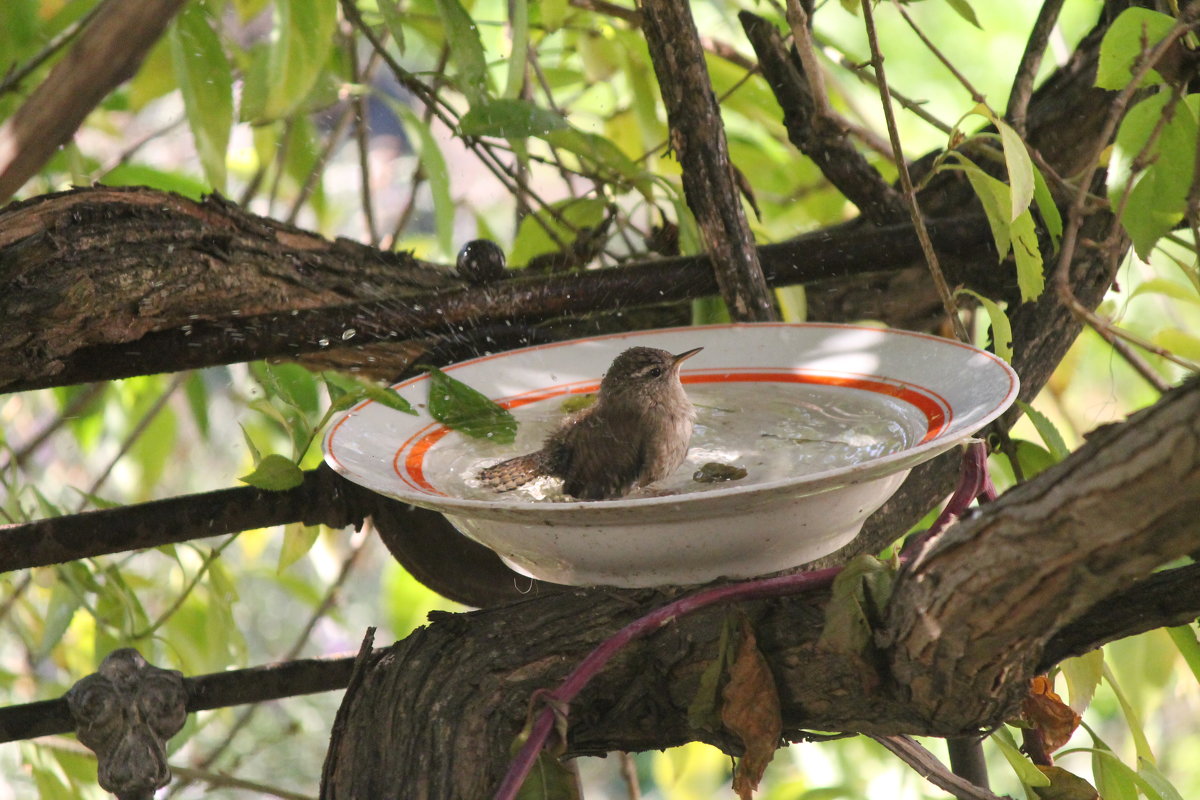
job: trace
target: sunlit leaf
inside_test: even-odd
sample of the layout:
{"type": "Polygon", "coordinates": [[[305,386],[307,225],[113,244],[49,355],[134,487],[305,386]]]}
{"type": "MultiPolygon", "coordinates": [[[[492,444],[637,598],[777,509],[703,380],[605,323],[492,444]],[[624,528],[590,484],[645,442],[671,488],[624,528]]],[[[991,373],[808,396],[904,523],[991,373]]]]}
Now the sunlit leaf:
{"type": "Polygon", "coordinates": [[[208,14],[201,3],[188,3],[172,25],[168,34],[175,77],[182,94],[189,124],[204,173],[213,188],[223,192],[226,186],[226,158],[233,118],[232,74],[220,41],[211,26],[208,14]]]}
{"type": "MultiPolygon", "coordinates": [[[[324,375],[332,400],[334,388],[352,399],[349,405],[362,399],[369,398],[389,408],[414,415],[418,413],[407,400],[392,389],[378,385],[369,380],[353,375],[329,372],[324,375]]],[[[339,397],[339,402],[344,402],[344,398],[339,397]]]]}
{"type": "Polygon", "coordinates": [[[294,462],[279,454],[271,454],[264,457],[252,472],[239,478],[239,480],[257,488],[272,491],[281,491],[291,489],[301,485],[304,479],[303,472],[294,462]]]}
{"type": "Polygon", "coordinates": [[[1102,678],[1103,672],[1104,654],[1102,649],[1097,649],[1080,656],[1066,659],[1059,665],[1067,684],[1070,705],[1076,712],[1081,713],[1087,708],[1102,678]]]}
{"type": "Polygon", "coordinates": [[[1139,757],[1138,762],[1138,775],[1164,800],[1183,800],[1182,795],[1152,761],[1139,757]]]}
{"type": "Polygon", "coordinates": [[[552,130],[544,134],[535,134],[552,145],[573,153],[583,159],[585,168],[596,171],[611,178],[622,179],[637,188],[645,197],[650,197],[653,176],[627,156],[611,141],[603,136],[584,132],[574,128],[552,130]]]}
{"type": "Polygon", "coordinates": [[[1034,167],[1025,144],[1015,130],[1002,120],[994,117],[994,123],[999,131],[1011,190],[1010,211],[1010,220],[1016,220],[1019,215],[1028,208],[1034,196],[1035,186],[1034,167]]]}
{"type": "Polygon", "coordinates": [[[1163,92],[1137,103],[1126,115],[1117,133],[1108,172],[1109,199],[1117,207],[1132,180],[1134,184],[1122,214],[1122,224],[1129,233],[1138,256],[1145,260],[1159,239],[1173,229],[1184,216],[1194,163],[1197,137],[1196,98],[1175,104],[1172,117],[1159,129],[1169,101],[1169,93],[1163,92]],[[1145,166],[1140,172],[1133,172],[1140,155],[1145,166]],[[1146,145],[1157,132],[1158,139],[1147,151],[1146,145]]]}
{"type": "Polygon", "coordinates": [[[52,587],[48,606],[42,624],[42,632],[34,654],[38,661],[46,657],[54,647],[58,645],[82,603],[82,599],[78,590],[74,588],[65,580],[57,579],[52,587]]]}
{"type": "Polygon", "coordinates": [[[1011,192],[1007,184],[989,175],[960,153],[951,153],[957,158],[984,210],[992,232],[997,252],[1001,261],[1008,255],[1011,245],[1011,220],[1009,213],[1012,205],[1011,192]]]}
{"type": "Polygon", "coordinates": [[[428,409],[431,416],[444,425],[474,438],[486,438],[497,443],[506,444],[514,441],[517,429],[517,421],[510,413],[476,390],[434,367],[429,367],[430,380],[428,409]]]}
{"type": "MultiPolygon", "coordinates": [[[[1101,44],[1095,85],[1101,88],[1113,90],[1123,89],[1131,81],[1133,71],[1142,54],[1163,38],[1176,22],[1172,17],[1149,9],[1131,7],[1121,12],[1106,31],[1101,44]]],[[[1163,81],[1157,72],[1150,70],[1143,83],[1148,84],[1163,81]]]]}

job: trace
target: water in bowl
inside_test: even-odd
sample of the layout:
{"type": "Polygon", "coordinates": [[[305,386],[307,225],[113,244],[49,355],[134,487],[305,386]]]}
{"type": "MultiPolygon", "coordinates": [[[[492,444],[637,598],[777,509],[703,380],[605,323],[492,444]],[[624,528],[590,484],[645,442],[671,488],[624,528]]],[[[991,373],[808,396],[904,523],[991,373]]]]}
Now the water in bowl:
{"type": "MultiPolygon", "coordinates": [[[[895,398],[863,390],[792,383],[755,382],[698,384],[689,385],[687,391],[698,413],[687,459],[669,478],[629,494],[628,498],[711,491],[728,487],[760,484],[850,466],[915,445],[925,433],[925,419],[917,409],[895,398]],[[709,461],[745,468],[747,475],[737,481],[697,482],[692,475],[709,461]]],[[[441,440],[426,456],[424,471],[443,492],[461,498],[522,503],[535,502],[570,502],[556,479],[542,478],[513,491],[499,493],[480,484],[476,477],[480,469],[509,457],[538,449],[548,433],[564,419],[562,396],[513,410],[520,424],[514,444],[498,445],[452,433],[441,440]]]]}

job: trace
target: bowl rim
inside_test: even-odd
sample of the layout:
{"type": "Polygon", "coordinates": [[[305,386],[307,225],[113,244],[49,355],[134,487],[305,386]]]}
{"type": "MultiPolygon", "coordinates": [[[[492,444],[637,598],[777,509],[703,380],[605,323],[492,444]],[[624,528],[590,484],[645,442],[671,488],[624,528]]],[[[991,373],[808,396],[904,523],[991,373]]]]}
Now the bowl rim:
{"type": "MultiPolygon", "coordinates": [[[[952,346],[984,356],[1009,377],[1008,391],[964,431],[959,420],[951,420],[939,435],[892,453],[857,464],[760,483],[713,488],[703,492],[603,500],[576,500],[560,503],[515,502],[506,500],[486,500],[429,494],[409,488],[402,480],[381,489],[386,481],[363,482],[371,477],[340,463],[334,451],[334,442],[342,425],[375,400],[367,399],[334,417],[322,440],[326,463],[349,480],[402,501],[456,515],[510,519],[526,515],[544,522],[575,516],[639,510],[666,509],[682,504],[705,504],[756,493],[773,494],[789,489],[788,496],[806,495],[871,480],[914,465],[969,438],[971,434],[1000,416],[1012,403],[1020,388],[1019,377],[1009,364],[995,354],[969,344],[931,334],[879,326],[836,323],[765,322],[761,323],[731,323],[651,329],[605,334],[533,345],[486,355],[444,366],[445,373],[486,362],[542,350],[586,343],[686,332],[775,328],[868,331],[884,336],[901,336],[921,339],[942,346],[952,346]]],[[[393,384],[392,389],[407,389],[430,379],[426,373],[393,384]]],[[[396,450],[397,454],[407,445],[401,444],[396,450]]]]}

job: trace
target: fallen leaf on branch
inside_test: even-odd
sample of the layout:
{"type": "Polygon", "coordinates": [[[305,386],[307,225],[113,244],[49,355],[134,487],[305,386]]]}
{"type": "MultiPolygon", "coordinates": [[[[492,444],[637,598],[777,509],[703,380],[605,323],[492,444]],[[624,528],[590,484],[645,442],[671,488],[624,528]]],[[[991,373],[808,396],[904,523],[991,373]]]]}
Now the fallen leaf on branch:
{"type": "Polygon", "coordinates": [[[741,800],[750,800],[779,744],[782,731],[782,720],[778,694],[774,678],[757,645],[753,631],[748,622],[743,621],[740,641],[734,661],[730,668],[730,678],[723,691],[722,721],[725,727],[740,738],[744,746],[744,755],[738,760],[733,777],[733,789],[741,800]]]}

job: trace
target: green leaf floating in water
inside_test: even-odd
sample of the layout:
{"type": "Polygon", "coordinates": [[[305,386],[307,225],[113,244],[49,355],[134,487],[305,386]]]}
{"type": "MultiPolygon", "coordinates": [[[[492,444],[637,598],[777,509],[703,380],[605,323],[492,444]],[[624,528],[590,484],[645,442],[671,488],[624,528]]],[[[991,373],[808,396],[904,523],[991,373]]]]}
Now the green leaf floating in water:
{"type": "Polygon", "coordinates": [[[428,411],[434,419],[451,428],[471,437],[487,439],[502,444],[512,443],[515,439],[518,423],[510,413],[476,390],[449,376],[436,367],[427,367],[430,380],[428,411]]]}

